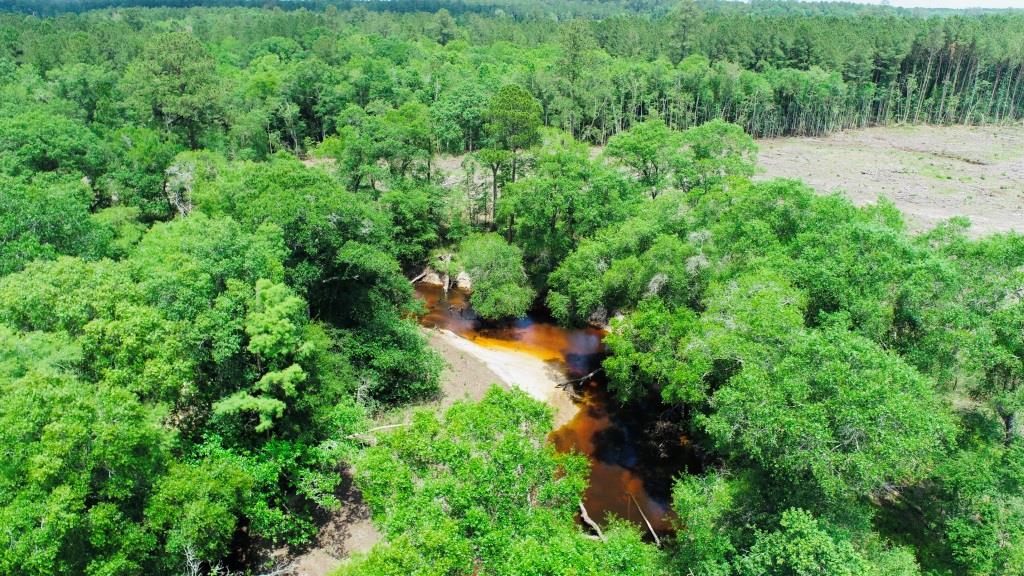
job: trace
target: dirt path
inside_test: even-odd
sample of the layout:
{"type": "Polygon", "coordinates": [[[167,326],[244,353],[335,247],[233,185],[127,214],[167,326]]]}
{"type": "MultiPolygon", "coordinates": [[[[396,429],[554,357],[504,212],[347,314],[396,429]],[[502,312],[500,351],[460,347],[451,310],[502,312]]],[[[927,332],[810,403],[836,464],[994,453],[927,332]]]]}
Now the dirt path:
{"type": "Polygon", "coordinates": [[[954,216],[965,216],[972,221],[972,236],[1011,231],[1024,232],[1024,127],[907,126],[873,128],[849,131],[819,138],[781,138],[758,141],[760,178],[781,177],[800,179],[822,193],[840,192],[859,205],[873,202],[880,196],[888,198],[902,211],[911,230],[922,231],[954,216]]]}
{"type": "MultiPolygon", "coordinates": [[[[382,537],[372,521],[370,511],[363,501],[360,493],[352,484],[350,475],[346,475],[341,492],[343,503],[341,512],[328,519],[319,531],[315,545],[302,555],[293,560],[291,573],[295,576],[327,576],[336,570],[351,554],[368,552],[382,537]]],[[[426,405],[441,411],[460,399],[479,400],[493,382],[502,384],[503,380],[478,359],[460,350],[435,331],[424,330],[429,339],[430,346],[440,353],[447,363],[442,375],[442,392],[438,399],[426,405]]],[[[387,422],[401,422],[409,416],[409,409],[388,415],[387,422]]]]}
{"type": "MultiPolygon", "coordinates": [[[[435,401],[389,414],[386,423],[404,422],[412,409],[427,406],[440,412],[460,400],[479,401],[493,384],[522,389],[533,397],[555,407],[555,428],[567,423],[578,410],[568,393],[555,386],[563,377],[559,372],[537,357],[518,351],[486,348],[444,329],[424,330],[429,345],[441,355],[446,364],[441,377],[441,393],[435,401]]],[[[341,512],[327,519],[321,528],[314,546],[291,562],[291,574],[298,576],[327,576],[337,569],[351,554],[368,552],[382,537],[372,522],[369,510],[347,472],[339,496],[343,503],[341,512]]]]}

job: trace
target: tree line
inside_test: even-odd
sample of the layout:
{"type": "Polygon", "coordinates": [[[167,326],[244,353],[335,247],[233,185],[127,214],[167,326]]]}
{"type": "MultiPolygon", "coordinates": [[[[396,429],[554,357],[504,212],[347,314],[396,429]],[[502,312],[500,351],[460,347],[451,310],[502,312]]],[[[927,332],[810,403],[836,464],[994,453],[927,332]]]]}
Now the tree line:
{"type": "MultiPolygon", "coordinates": [[[[569,131],[575,138],[598,144],[656,112],[673,128],[684,129],[718,117],[739,124],[754,136],[817,135],[844,128],[896,123],[966,124],[1019,120],[1024,94],[1024,27],[1018,12],[924,15],[907,11],[821,9],[808,14],[763,2],[744,8],[686,2],[659,16],[632,14],[582,19],[518,18],[477,13],[377,12],[365,8],[251,12],[239,21],[240,10],[206,9],[141,11],[131,8],[46,19],[17,15],[3,16],[3,55],[14,65],[28,64],[41,76],[59,75],[59,70],[73,67],[92,78],[67,78],[63,84],[78,82],[88,110],[110,98],[124,100],[129,60],[158,34],[184,31],[195,45],[173,44],[167,58],[191,58],[211,72],[194,80],[209,84],[201,113],[188,123],[216,138],[229,138],[240,152],[259,157],[283,146],[303,151],[332,132],[346,107],[425,105],[430,111],[432,147],[454,153],[474,149],[480,126],[478,111],[502,83],[513,82],[526,88],[542,104],[544,124],[569,131]]],[[[99,109],[99,113],[122,114],[124,110],[99,109]]]]}

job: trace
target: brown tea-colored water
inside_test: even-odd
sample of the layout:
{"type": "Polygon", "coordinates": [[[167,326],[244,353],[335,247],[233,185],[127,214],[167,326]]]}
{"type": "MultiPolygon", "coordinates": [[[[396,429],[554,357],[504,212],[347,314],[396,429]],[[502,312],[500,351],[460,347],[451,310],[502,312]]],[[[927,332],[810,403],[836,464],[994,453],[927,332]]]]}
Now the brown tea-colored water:
{"type": "MultiPolygon", "coordinates": [[[[584,503],[591,517],[603,524],[611,513],[634,522],[647,532],[640,509],[661,536],[671,531],[670,512],[671,479],[686,465],[685,439],[680,438],[678,449],[651,449],[653,442],[646,430],[647,418],[641,409],[626,410],[610,400],[599,373],[576,386],[578,413],[565,425],[551,433],[550,439],[559,451],[578,451],[590,459],[590,484],[584,495],[584,503]]],[[[472,312],[466,293],[451,289],[446,294],[438,287],[418,285],[416,291],[429,311],[419,320],[423,326],[447,329],[484,347],[510,349],[524,352],[552,363],[570,379],[582,378],[598,369],[605,354],[603,342],[604,331],[594,328],[565,329],[544,316],[544,311],[536,311],[515,321],[496,323],[483,322],[472,312]]]]}
{"type": "MultiPolygon", "coordinates": [[[[498,323],[487,323],[478,318],[469,305],[468,295],[460,290],[449,290],[446,295],[439,287],[419,284],[416,289],[417,294],[426,304],[428,311],[420,320],[421,325],[447,329],[484,347],[508,349],[527,353],[542,360],[559,364],[564,370],[583,369],[589,366],[589,360],[603,354],[603,331],[593,328],[566,330],[547,319],[539,319],[537,314],[531,314],[516,320],[498,323]]],[[[579,374],[584,376],[589,370],[579,374]]]]}
{"type": "Polygon", "coordinates": [[[670,501],[671,478],[678,469],[670,470],[664,479],[654,476],[664,465],[646,461],[638,436],[643,435],[642,422],[623,420],[600,383],[595,381],[585,385],[579,402],[580,410],[570,422],[551,433],[550,438],[560,452],[575,450],[587,456],[590,461],[590,483],[584,495],[584,502],[591,516],[599,522],[606,523],[609,513],[631,521],[647,531],[644,515],[661,537],[672,531],[670,501]]]}

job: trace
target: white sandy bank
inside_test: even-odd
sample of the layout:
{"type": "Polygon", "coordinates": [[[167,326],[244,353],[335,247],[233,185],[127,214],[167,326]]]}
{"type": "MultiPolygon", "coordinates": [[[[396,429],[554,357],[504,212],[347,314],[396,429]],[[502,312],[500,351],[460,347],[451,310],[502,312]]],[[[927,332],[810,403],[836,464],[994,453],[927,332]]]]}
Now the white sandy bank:
{"type": "Polygon", "coordinates": [[[566,378],[559,371],[544,361],[529,354],[513,350],[487,348],[445,329],[437,329],[436,333],[454,348],[480,361],[507,386],[521,389],[532,397],[551,406],[556,410],[554,426],[559,427],[570,420],[578,410],[568,393],[557,385],[566,378]]]}

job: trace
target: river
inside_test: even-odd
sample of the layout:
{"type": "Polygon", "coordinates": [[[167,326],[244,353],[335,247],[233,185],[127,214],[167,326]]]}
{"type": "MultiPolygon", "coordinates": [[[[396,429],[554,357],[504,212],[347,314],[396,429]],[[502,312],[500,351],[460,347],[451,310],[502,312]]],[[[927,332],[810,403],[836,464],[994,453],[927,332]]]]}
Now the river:
{"type": "MultiPolygon", "coordinates": [[[[559,452],[579,451],[590,461],[590,484],[584,495],[584,503],[590,515],[602,525],[613,514],[635,523],[646,533],[645,515],[659,536],[672,532],[670,504],[671,481],[682,472],[696,468],[697,462],[687,438],[674,429],[656,421],[663,408],[625,407],[612,400],[606,389],[602,372],[563,391],[575,403],[576,411],[569,421],[552,432],[549,438],[559,452]]],[[[429,311],[419,320],[425,327],[446,329],[482,347],[518,351],[541,359],[569,380],[579,379],[599,369],[606,352],[603,342],[604,331],[592,327],[569,329],[558,326],[541,310],[536,310],[517,320],[495,323],[481,321],[472,311],[465,292],[452,289],[445,295],[440,288],[421,284],[415,289],[429,311]]]]}

